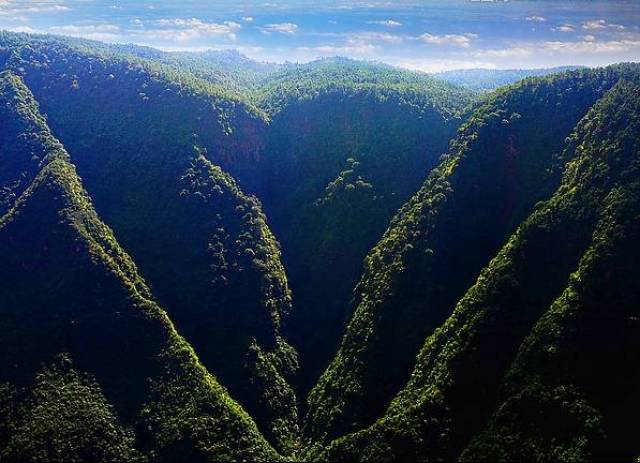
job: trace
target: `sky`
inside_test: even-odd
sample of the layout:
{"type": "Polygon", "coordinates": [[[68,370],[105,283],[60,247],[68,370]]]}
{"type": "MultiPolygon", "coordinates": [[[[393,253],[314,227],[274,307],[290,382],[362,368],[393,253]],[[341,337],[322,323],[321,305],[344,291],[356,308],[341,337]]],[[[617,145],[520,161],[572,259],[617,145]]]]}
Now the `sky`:
{"type": "Polygon", "coordinates": [[[424,0],[420,1],[274,0],[239,1],[199,0],[0,0],[0,29],[22,32],[60,34],[118,43],[132,43],[170,50],[236,49],[255,60],[279,62],[304,62],[323,57],[338,56],[383,62],[393,65],[428,72],[468,68],[530,68],[576,65],[598,66],[623,61],[640,61],[640,0],[424,0]]]}

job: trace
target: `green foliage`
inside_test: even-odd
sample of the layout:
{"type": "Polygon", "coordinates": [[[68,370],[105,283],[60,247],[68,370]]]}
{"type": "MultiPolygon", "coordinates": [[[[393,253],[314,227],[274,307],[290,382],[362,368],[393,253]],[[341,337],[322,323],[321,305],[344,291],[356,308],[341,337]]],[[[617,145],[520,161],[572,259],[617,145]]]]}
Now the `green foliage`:
{"type": "Polygon", "coordinates": [[[481,458],[492,460],[499,454],[508,459],[518,458],[518,446],[524,442],[535,453],[548,460],[632,460],[638,451],[635,432],[630,426],[640,406],[636,392],[640,373],[635,365],[640,352],[637,321],[640,296],[637,286],[639,249],[636,242],[640,236],[640,194],[638,153],[640,128],[640,104],[637,83],[623,82],[604,99],[599,112],[585,122],[579,160],[573,165],[572,174],[583,190],[600,187],[590,196],[599,209],[599,219],[589,246],[563,292],[539,320],[522,344],[506,378],[502,396],[504,403],[494,415],[486,429],[476,438],[465,452],[466,457],[473,460],[481,458]],[[565,397],[558,390],[571,390],[573,396],[565,397]],[[529,425],[544,421],[544,426],[529,425]],[[576,429],[576,416],[580,426],[576,429]]]}
{"type": "MultiPolygon", "coordinates": [[[[0,49],[9,50],[5,65],[24,77],[49,118],[50,125],[68,149],[100,214],[114,229],[182,333],[196,347],[203,361],[245,405],[246,375],[235,367],[247,346],[247,338],[262,336],[250,331],[238,336],[225,307],[240,308],[235,297],[245,292],[253,307],[247,313],[272,310],[256,302],[272,299],[246,290],[262,278],[227,260],[228,244],[250,234],[257,245],[246,252],[275,248],[270,232],[250,223],[235,227],[237,234],[206,236],[190,217],[234,216],[234,207],[201,204],[199,209],[178,199],[184,188],[182,183],[199,151],[211,162],[236,178],[243,190],[258,195],[283,246],[285,262],[299,303],[285,335],[304,351],[302,390],[308,389],[332,354],[350,312],[348,301],[360,272],[363,257],[381,236],[393,212],[417,190],[427,171],[434,166],[460,122],[463,110],[474,95],[423,74],[345,60],[329,60],[298,66],[285,66],[279,71],[234,56],[169,54],[142,47],[103,44],[82,40],[3,33],[0,37],[0,49]],[[360,162],[359,173],[370,184],[372,196],[352,196],[348,209],[342,200],[316,205],[331,182],[338,178],[350,156],[360,162]],[[223,335],[209,349],[211,334],[191,330],[195,312],[208,314],[223,335]],[[209,356],[205,350],[220,352],[229,345],[237,355],[209,356]],[[215,285],[216,297],[211,299],[211,284],[224,278],[230,285],[215,285]],[[213,245],[207,259],[202,247],[213,245]],[[322,252],[312,252],[321,241],[322,252]],[[175,271],[190,266],[192,272],[175,271]],[[211,275],[219,270],[225,275],[211,275]]],[[[284,296],[278,300],[278,312],[285,313],[289,304],[284,296]]],[[[287,282],[276,270],[277,287],[286,288],[287,282]]],[[[270,251],[263,261],[280,260],[279,253],[270,251]]],[[[243,208],[244,194],[231,194],[243,208]]],[[[254,269],[258,274],[278,266],[269,264],[267,269],[254,269]]],[[[263,393],[255,390],[254,401],[263,393]]]]}
{"type": "Polygon", "coordinates": [[[546,461],[631,460],[640,453],[632,421],[640,412],[636,391],[640,378],[638,259],[640,231],[640,72],[635,64],[528,79],[475,100],[475,94],[425,75],[338,58],[301,65],[269,66],[232,53],[167,53],[143,47],[0,32],[0,331],[0,461],[280,461],[287,458],[325,461],[542,460],[546,461]],[[335,349],[346,325],[339,351],[309,396],[309,414],[301,420],[293,386],[302,397],[335,349]],[[301,350],[303,370],[297,377],[298,355],[290,343],[301,350]]]}
{"type": "Polygon", "coordinates": [[[0,38],[0,45],[13,49],[7,66],[22,76],[47,116],[50,125],[67,149],[99,213],[114,230],[120,242],[132,256],[161,306],[165,307],[180,332],[197,351],[202,362],[253,416],[275,445],[294,440],[294,435],[271,435],[273,422],[285,420],[288,424],[278,428],[293,430],[297,425],[296,399],[291,387],[282,388],[282,381],[288,382],[297,362],[289,357],[278,362],[278,377],[267,383],[252,377],[253,366],[241,367],[253,341],[270,357],[278,357],[283,340],[280,330],[281,319],[290,311],[291,298],[276,242],[255,199],[244,194],[233,179],[208,159],[209,152],[224,158],[226,154],[251,159],[260,144],[253,139],[262,132],[263,122],[254,106],[213,85],[169,67],[89,43],[6,34],[0,38]],[[271,410],[261,402],[264,395],[275,395],[290,404],[287,417],[281,417],[281,407],[271,410]],[[270,392],[259,387],[274,387],[270,392]]]}
{"type": "MultiPolygon", "coordinates": [[[[174,460],[173,448],[163,445],[169,431],[173,444],[183,449],[180,457],[190,460],[224,460],[228,459],[275,460],[280,458],[259,433],[253,421],[216,381],[199,362],[192,349],[176,332],[165,312],[152,300],[149,289],[139,276],[133,262],[117,243],[112,231],[99,219],[66,153],[51,135],[41,117],[22,125],[35,131],[21,134],[28,139],[35,138],[43,141],[42,151],[48,161],[0,221],[0,294],[2,317],[0,325],[0,369],[3,373],[3,382],[29,388],[40,365],[60,353],[68,352],[78,370],[90,374],[99,386],[107,401],[99,400],[96,388],[82,379],[64,376],[78,392],[81,403],[67,406],[67,396],[53,384],[41,403],[28,404],[22,426],[19,409],[16,413],[19,433],[9,432],[8,455],[21,460],[24,453],[36,458],[57,459],[58,455],[45,454],[39,444],[49,436],[47,416],[54,414],[61,407],[67,407],[70,414],[59,415],[65,425],[57,426],[61,433],[54,449],[76,459],[75,452],[90,447],[96,451],[112,448],[86,444],[86,438],[74,431],[84,426],[81,417],[102,409],[97,425],[103,429],[113,424],[105,413],[105,402],[111,404],[120,422],[136,431],[137,448],[157,460],[174,460]],[[181,433],[161,428],[154,432],[152,416],[171,409],[171,422],[181,433]],[[200,434],[198,425],[202,421],[221,432],[200,434]],[[163,394],[154,395],[152,384],[163,383],[163,394]],[[87,403],[81,400],[83,396],[92,397],[87,403]]],[[[27,95],[28,91],[19,79],[4,74],[16,88],[14,93],[27,95]]],[[[12,117],[23,118],[38,111],[33,106],[30,112],[17,113],[12,117]]],[[[86,454],[76,458],[92,460],[86,454]]],[[[127,438],[121,442],[128,448],[127,438]]]]}
{"type": "Polygon", "coordinates": [[[203,288],[186,279],[182,280],[184,313],[174,316],[185,334],[195,333],[200,342],[196,344],[199,355],[212,365],[216,374],[227,380],[226,385],[234,392],[234,396],[257,417],[264,433],[283,449],[291,450],[298,434],[296,397],[287,382],[297,371],[297,356],[278,333],[282,315],[287,315],[291,305],[291,296],[286,284],[284,269],[279,260],[279,248],[267,226],[259,204],[254,198],[244,196],[230,177],[200,154],[183,176],[181,197],[186,217],[196,217],[211,204],[219,212],[202,219],[199,226],[210,238],[198,248],[208,252],[202,256],[192,254],[182,264],[194,266],[207,257],[207,272],[201,280],[212,279],[211,284],[203,288]],[[215,317],[201,313],[196,298],[219,306],[215,317]],[[239,338],[236,343],[221,342],[231,336],[239,338]],[[209,336],[221,340],[213,344],[209,336]],[[226,292],[228,300],[220,300],[226,292]],[[253,388],[247,387],[247,378],[253,388]]]}
{"type": "Polygon", "coordinates": [[[337,59],[320,61],[283,70],[266,78],[258,91],[258,103],[270,116],[264,148],[252,171],[235,166],[225,166],[246,188],[260,197],[273,229],[283,246],[283,255],[291,286],[296,296],[296,305],[287,334],[303,357],[300,385],[302,391],[308,390],[335,351],[350,313],[349,302],[367,252],[381,236],[392,215],[418,188],[428,171],[433,167],[460,123],[463,110],[472,100],[471,94],[425,75],[372,64],[337,59]]]}
{"type": "Polygon", "coordinates": [[[54,364],[37,374],[33,385],[28,393],[18,402],[17,410],[10,426],[10,440],[0,453],[0,457],[4,461],[58,461],[73,462],[96,461],[143,461],[142,455],[134,449],[135,441],[132,431],[122,428],[95,381],[88,377],[79,374],[74,370],[68,357],[61,356],[54,364]]]}
{"type": "Polygon", "coordinates": [[[80,44],[93,51],[97,49],[108,55],[117,56],[126,56],[130,59],[141,59],[170,68],[172,73],[176,73],[184,75],[188,74],[215,85],[219,89],[231,90],[235,96],[245,97],[265,79],[287,65],[257,62],[248,58],[234,50],[208,50],[201,52],[165,52],[153,48],[131,44],[108,44],[94,41],[64,37],[56,37],[57,40],[76,45],[80,44]]]}
{"type": "Polygon", "coordinates": [[[557,182],[556,172],[566,162],[558,155],[568,134],[589,108],[617,79],[618,70],[608,69],[594,72],[577,72],[556,77],[527,80],[496,93],[480,106],[461,128],[445,159],[429,176],[423,187],[398,213],[382,239],[366,257],[364,273],[356,290],[356,308],[337,355],[309,396],[310,411],[305,427],[306,435],[313,440],[331,439],[370,424],[381,414],[394,396],[407,382],[417,354],[425,339],[451,314],[456,303],[522,220],[530,213],[535,204],[549,194],[557,182]]]}
{"type": "Polygon", "coordinates": [[[381,102],[391,98],[397,98],[402,104],[418,106],[424,113],[434,109],[448,118],[457,115],[471,100],[473,94],[456,86],[440,82],[432,77],[422,73],[406,71],[380,64],[369,64],[342,58],[330,58],[290,68],[268,76],[258,91],[258,99],[259,103],[272,117],[293,103],[313,100],[327,94],[339,92],[345,97],[358,93],[365,93],[381,102]]]}
{"type": "Polygon", "coordinates": [[[6,71],[0,74],[0,120],[2,120],[2,130],[0,134],[0,153],[15,153],[15,155],[5,155],[0,158],[0,216],[4,215],[11,207],[17,198],[27,188],[38,172],[43,163],[47,161],[45,147],[50,146],[56,151],[61,151],[61,145],[53,147],[57,142],[47,133],[38,130],[38,126],[43,125],[44,121],[38,111],[38,107],[31,94],[22,88],[18,77],[6,71]]]}
{"type": "Polygon", "coordinates": [[[614,342],[621,326],[629,326],[629,316],[637,310],[636,290],[632,288],[635,273],[638,202],[637,187],[640,102],[637,98],[638,83],[628,83],[623,79],[587,114],[569,140],[563,159],[570,160],[558,190],[522,224],[457,305],[452,315],[425,341],[408,384],[393,401],[383,417],[370,427],[337,440],[316,455],[333,460],[372,459],[396,460],[457,459],[471,438],[481,433],[464,455],[464,459],[517,460],[530,450],[527,458],[546,460],[604,458],[627,459],[638,453],[634,438],[625,429],[637,411],[635,366],[629,380],[629,362],[614,362],[593,342],[596,326],[605,328],[605,336],[615,345],[613,358],[634,358],[640,351],[632,332],[614,342]],[[538,363],[521,368],[523,379],[501,407],[498,397],[511,364],[514,376],[522,362],[515,357],[520,347],[522,356],[530,344],[540,342],[538,363]],[[575,303],[553,303],[565,291],[563,298],[574,299],[577,288],[588,293],[584,300],[593,312],[560,327],[550,326],[545,318],[577,310],[575,303]],[[544,341],[557,336],[567,343],[560,349],[544,341]],[[544,384],[535,372],[538,368],[549,372],[544,384]],[[604,370],[600,381],[592,375],[598,366],[604,370]],[[617,250],[617,261],[608,260],[612,247],[617,250]],[[482,433],[484,426],[496,409],[492,424],[482,433]],[[592,269],[586,270],[597,262],[599,253],[604,260],[592,269]],[[583,341],[575,343],[577,332],[583,341]],[[611,440],[602,444],[604,435],[611,440]]]}

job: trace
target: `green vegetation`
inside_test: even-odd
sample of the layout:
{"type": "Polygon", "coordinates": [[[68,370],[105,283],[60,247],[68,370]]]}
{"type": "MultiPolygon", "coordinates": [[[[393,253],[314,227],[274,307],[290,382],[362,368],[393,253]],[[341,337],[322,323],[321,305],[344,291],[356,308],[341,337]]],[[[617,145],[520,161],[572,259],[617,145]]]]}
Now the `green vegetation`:
{"type": "Polygon", "coordinates": [[[201,365],[190,346],[177,334],[166,313],[157,306],[131,260],[118,244],[111,230],[100,221],[64,149],[52,136],[41,117],[30,118],[37,113],[32,96],[19,79],[6,72],[1,77],[3,89],[13,89],[0,95],[2,112],[24,129],[17,139],[39,139],[43,145],[40,150],[48,161],[0,221],[0,297],[2,308],[0,368],[3,372],[4,391],[28,389],[31,395],[10,415],[16,418],[4,425],[7,459],[85,460],[103,456],[110,457],[132,455],[129,433],[118,426],[115,416],[126,426],[136,430],[136,450],[156,460],[174,460],[177,455],[188,460],[273,460],[279,457],[260,434],[252,420],[201,365]],[[50,362],[61,353],[72,359],[81,377],[72,372],[54,371],[36,376],[43,362],[50,362]],[[51,444],[53,425],[61,440],[51,444]],[[56,383],[72,389],[68,394],[59,390],[56,383]],[[81,416],[92,416],[95,421],[82,423],[81,416]],[[156,419],[169,411],[172,419],[156,419]],[[83,379],[85,373],[94,378],[90,381],[83,379]],[[47,417],[58,416],[54,423],[47,417]]]}
{"type": "MultiPolygon", "coordinates": [[[[314,450],[329,461],[380,460],[419,461],[428,458],[450,460],[458,458],[475,434],[480,433],[462,457],[469,460],[510,461],[524,458],[537,460],[630,459],[638,450],[631,430],[623,430],[634,417],[636,369],[624,361],[640,353],[632,331],[613,341],[621,330],[636,330],[628,317],[637,311],[637,291],[631,288],[635,268],[638,203],[637,191],[640,108],[637,96],[638,84],[621,80],[582,120],[561,158],[569,160],[560,186],[549,200],[539,204],[485,269],[457,305],[451,316],[425,341],[409,381],[380,419],[368,428],[334,440],[326,450],[314,450]],[[601,322],[620,358],[617,363],[594,342],[595,331],[601,322]],[[580,314],[579,300],[584,292],[592,313],[580,314]],[[505,387],[513,392],[501,407],[497,397],[505,387]],[[592,376],[598,364],[606,373],[600,381],[592,376]],[[622,299],[620,304],[608,305],[608,295],[622,299]],[[486,431],[481,431],[494,410],[496,414],[486,431]],[[518,389],[513,389],[512,380],[522,374],[518,389]],[[545,381],[535,373],[537,368],[548,374],[545,381]],[[522,365],[527,354],[536,364],[522,365]],[[608,279],[611,271],[622,278],[608,279]]],[[[617,69],[624,76],[626,68],[617,69]]]]}
{"type": "Polygon", "coordinates": [[[506,377],[500,406],[486,429],[472,443],[462,457],[468,460],[518,459],[525,452],[542,460],[605,460],[632,461],[639,450],[634,431],[629,427],[640,405],[636,394],[639,375],[635,360],[640,354],[638,339],[638,312],[640,293],[637,285],[640,229],[640,159],[640,116],[639,81],[621,82],[586,119],[577,134],[577,158],[568,171],[572,185],[578,185],[580,196],[570,201],[575,209],[592,203],[597,219],[589,245],[563,291],[524,339],[506,377]]]}
{"type": "Polygon", "coordinates": [[[431,174],[422,188],[400,211],[381,240],[366,257],[364,274],[356,291],[357,308],[343,339],[340,351],[309,396],[310,409],[305,432],[310,439],[323,441],[370,424],[379,416],[408,379],[417,354],[424,341],[451,313],[456,303],[515,228],[548,193],[556,177],[552,174],[565,162],[557,155],[561,150],[566,136],[594,102],[615,82],[617,74],[613,69],[594,72],[579,72],[552,78],[528,80],[498,92],[481,105],[462,127],[446,158],[431,174]]]}
{"type": "Polygon", "coordinates": [[[16,46],[17,37],[9,34],[8,45],[13,51],[6,65],[22,76],[48,117],[51,128],[66,147],[101,217],[114,229],[120,243],[128,250],[160,304],[164,307],[182,335],[195,347],[202,362],[255,418],[263,432],[283,451],[291,451],[283,446],[296,440],[298,426],[295,393],[287,384],[297,365],[296,357],[279,332],[281,318],[290,311],[291,299],[277,243],[267,226],[258,202],[240,191],[232,178],[204,157],[210,152],[222,157],[226,151],[250,158],[255,150],[252,139],[263,123],[253,107],[218,91],[216,87],[188,75],[179,76],[154,63],[111,56],[80,45],[41,39],[27,41],[23,46],[16,46]],[[253,345],[265,353],[260,360],[271,364],[263,367],[251,364],[253,345]],[[278,375],[268,381],[252,375],[265,367],[278,375]]]}
{"type": "Polygon", "coordinates": [[[461,122],[461,115],[472,98],[471,94],[422,74],[407,72],[380,65],[364,64],[346,60],[324,60],[273,74],[261,90],[258,104],[268,112],[270,119],[264,151],[255,165],[259,176],[228,166],[228,170],[240,180],[241,184],[261,198],[273,229],[282,244],[284,260],[295,299],[295,309],[287,333],[304,360],[301,364],[300,382],[303,393],[310,388],[337,349],[341,335],[351,314],[349,302],[361,271],[363,257],[382,235],[395,211],[416,191],[447,146],[449,140],[461,122]]]}
{"type": "Polygon", "coordinates": [[[0,32],[0,461],[515,461],[630,461],[640,454],[633,420],[640,412],[637,390],[640,379],[640,294],[637,265],[640,255],[640,66],[632,64],[530,77],[482,96],[424,74],[342,59],[279,66],[257,63],[233,52],[167,53],[144,47],[0,32]]]}
{"type": "Polygon", "coordinates": [[[60,356],[53,365],[37,374],[31,390],[18,401],[9,431],[10,439],[0,455],[3,461],[65,461],[72,462],[95,461],[143,461],[142,455],[134,449],[135,442],[133,431],[122,429],[97,384],[89,378],[81,376],[72,367],[71,362],[66,356],[60,356]]]}

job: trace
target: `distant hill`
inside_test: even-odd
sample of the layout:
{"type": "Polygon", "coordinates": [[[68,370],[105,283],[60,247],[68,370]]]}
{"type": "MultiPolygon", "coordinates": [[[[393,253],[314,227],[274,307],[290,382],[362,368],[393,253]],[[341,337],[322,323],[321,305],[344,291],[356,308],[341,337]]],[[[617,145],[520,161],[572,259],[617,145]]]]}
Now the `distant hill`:
{"type": "Polygon", "coordinates": [[[513,69],[509,70],[497,69],[466,69],[446,71],[433,74],[433,76],[456,85],[459,85],[474,91],[484,92],[497,89],[502,86],[507,85],[528,77],[543,76],[573,70],[584,68],[583,66],[562,66],[558,67],[537,69],[513,69]]]}

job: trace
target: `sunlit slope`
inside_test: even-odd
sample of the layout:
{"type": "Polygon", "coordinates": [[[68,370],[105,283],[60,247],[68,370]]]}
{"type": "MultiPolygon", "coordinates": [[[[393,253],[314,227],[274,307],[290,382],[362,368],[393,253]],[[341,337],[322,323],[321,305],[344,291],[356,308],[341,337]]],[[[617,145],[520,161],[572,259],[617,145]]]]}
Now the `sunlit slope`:
{"type": "Polygon", "coordinates": [[[591,241],[560,295],[534,326],[522,343],[501,387],[500,402],[488,426],[462,455],[464,460],[534,458],[539,459],[634,460],[640,450],[632,425],[640,408],[637,391],[640,383],[640,373],[637,366],[640,355],[639,329],[640,297],[638,282],[640,207],[640,87],[637,80],[619,84],[591,115],[578,132],[577,158],[567,174],[578,189],[583,208],[593,207],[597,223],[592,229],[591,241]]]}

